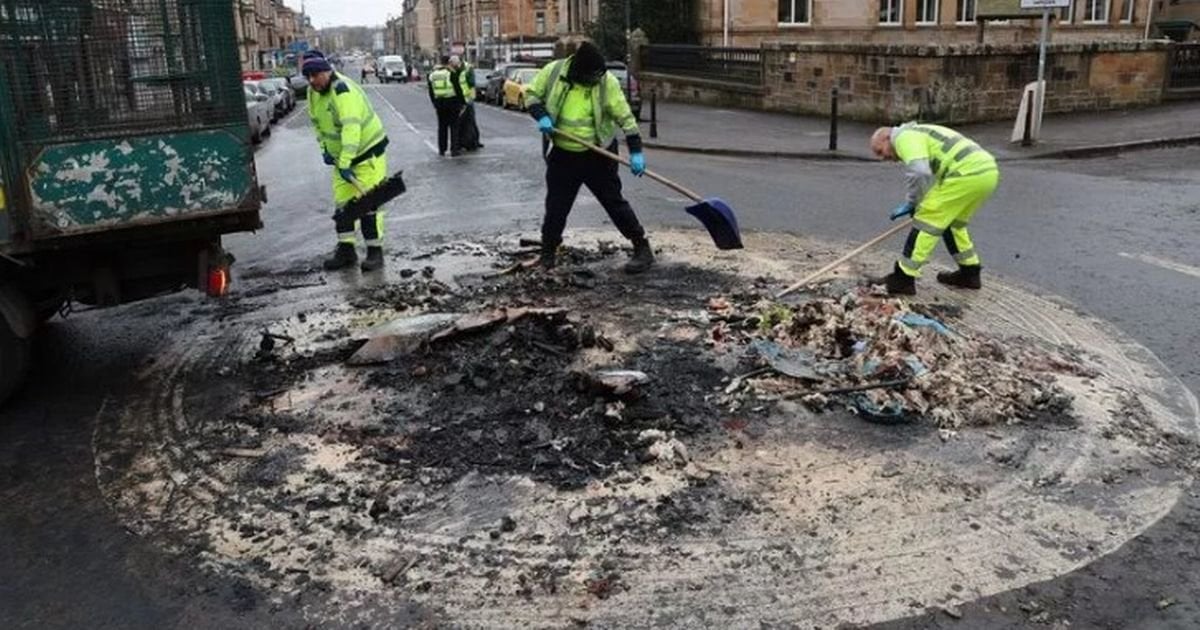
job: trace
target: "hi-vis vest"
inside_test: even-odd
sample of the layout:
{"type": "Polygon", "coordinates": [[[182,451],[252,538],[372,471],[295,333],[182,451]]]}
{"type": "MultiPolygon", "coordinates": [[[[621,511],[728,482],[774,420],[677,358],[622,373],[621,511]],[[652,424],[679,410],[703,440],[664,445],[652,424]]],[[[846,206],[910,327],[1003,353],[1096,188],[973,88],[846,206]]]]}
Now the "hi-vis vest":
{"type": "Polygon", "coordinates": [[[450,70],[446,68],[438,68],[429,74],[429,80],[435,99],[455,98],[456,94],[452,81],[452,74],[450,70]]]}
{"type": "Polygon", "coordinates": [[[335,158],[337,169],[350,168],[357,158],[374,148],[387,137],[382,122],[373,110],[365,93],[359,85],[340,75],[334,74],[330,89],[323,94],[310,87],[307,95],[309,115],[317,134],[322,149],[335,158]]]}
{"type": "Polygon", "coordinates": [[[994,157],[973,141],[953,130],[942,126],[926,124],[908,124],[900,127],[893,141],[896,154],[905,164],[914,160],[927,159],[937,181],[941,181],[948,177],[968,176],[997,169],[994,157]]]}
{"type": "MultiPolygon", "coordinates": [[[[571,85],[565,78],[573,58],[552,62],[538,73],[526,91],[526,105],[543,104],[554,121],[556,127],[602,146],[606,145],[613,137],[618,124],[626,135],[635,135],[640,133],[636,120],[615,76],[607,71],[595,86],[571,85]]],[[[557,135],[553,139],[556,146],[565,150],[579,152],[587,150],[582,145],[557,135]]]]}

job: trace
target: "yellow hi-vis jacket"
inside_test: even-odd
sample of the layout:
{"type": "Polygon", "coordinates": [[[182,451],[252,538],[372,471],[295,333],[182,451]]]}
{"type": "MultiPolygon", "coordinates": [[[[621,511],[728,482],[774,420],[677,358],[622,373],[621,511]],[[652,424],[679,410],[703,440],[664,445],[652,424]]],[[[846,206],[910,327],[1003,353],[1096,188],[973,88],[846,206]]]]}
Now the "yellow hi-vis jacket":
{"type": "Polygon", "coordinates": [[[360,86],[347,78],[335,73],[329,90],[323,94],[310,87],[307,94],[309,115],[317,134],[322,150],[335,158],[337,169],[349,169],[359,157],[369,152],[386,139],[386,133],[382,122],[373,110],[367,96],[360,86]]]}
{"type": "MultiPolygon", "coordinates": [[[[615,134],[616,125],[620,126],[626,136],[637,135],[641,132],[618,80],[611,72],[606,72],[595,86],[573,85],[564,80],[573,58],[552,62],[539,72],[526,90],[526,102],[529,106],[541,104],[546,108],[556,127],[601,146],[608,144],[615,134]]],[[[587,148],[556,134],[553,139],[554,145],[567,151],[580,152],[587,148]]]]}

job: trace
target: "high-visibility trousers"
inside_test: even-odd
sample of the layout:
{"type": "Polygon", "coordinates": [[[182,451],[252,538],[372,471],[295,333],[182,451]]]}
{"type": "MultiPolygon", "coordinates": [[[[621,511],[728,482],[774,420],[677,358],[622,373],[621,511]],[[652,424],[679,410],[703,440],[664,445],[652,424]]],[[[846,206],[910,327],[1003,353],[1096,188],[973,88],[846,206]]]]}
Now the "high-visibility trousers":
{"type": "MultiPolygon", "coordinates": [[[[355,177],[365,190],[370,190],[384,181],[387,177],[387,165],[386,154],[367,159],[352,167],[355,177]]],[[[361,221],[361,230],[367,247],[381,247],[383,240],[384,212],[378,210],[365,214],[361,221]]],[[[352,184],[344,180],[335,168],[332,180],[334,202],[338,209],[359,196],[359,192],[352,184]]],[[[338,243],[356,243],[357,221],[346,221],[336,224],[338,243]]]]}
{"type": "Polygon", "coordinates": [[[909,276],[919,277],[922,268],[927,262],[939,240],[943,241],[958,264],[965,266],[981,265],[981,260],[968,232],[968,225],[975,214],[995,192],[999,182],[999,172],[995,168],[981,173],[964,176],[951,176],[934,186],[921,201],[913,217],[913,228],[907,239],[902,256],[898,261],[899,268],[909,276]]]}

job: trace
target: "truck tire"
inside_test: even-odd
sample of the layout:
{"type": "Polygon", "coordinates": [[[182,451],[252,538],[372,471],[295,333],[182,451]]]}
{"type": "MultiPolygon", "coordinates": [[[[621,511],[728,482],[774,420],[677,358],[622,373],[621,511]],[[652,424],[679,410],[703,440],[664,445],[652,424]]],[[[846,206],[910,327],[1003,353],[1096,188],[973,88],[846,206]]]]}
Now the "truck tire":
{"type": "Polygon", "coordinates": [[[0,285],[0,408],[24,381],[30,365],[32,335],[36,327],[35,315],[31,306],[25,296],[10,287],[0,285]]]}
{"type": "Polygon", "coordinates": [[[5,401],[18,389],[23,382],[28,372],[30,360],[30,340],[20,338],[4,318],[0,317],[0,409],[4,406],[5,401]]]}

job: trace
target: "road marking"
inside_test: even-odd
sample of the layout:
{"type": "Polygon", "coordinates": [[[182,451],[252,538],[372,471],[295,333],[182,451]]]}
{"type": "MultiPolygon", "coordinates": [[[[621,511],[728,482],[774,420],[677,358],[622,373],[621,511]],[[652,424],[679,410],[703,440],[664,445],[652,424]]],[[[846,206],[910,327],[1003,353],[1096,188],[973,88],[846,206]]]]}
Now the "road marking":
{"type": "Polygon", "coordinates": [[[1131,259],[1193,277],[1200,278],[1200,268],[1195,267],[1146,254],[1133,254],[1125,252],[1120,252],[1119,256],[1131,259]]]}
{"type": "Polygon", "coordinates": [[[426,147],[430,149],[434,154],[438,153],[438,148],[428,139],[421,137],[420,131],[385,97],[379,93],[379,86],[370,87],[401,121],[405,125],[415,134],[420,137],[426,147]]]}

